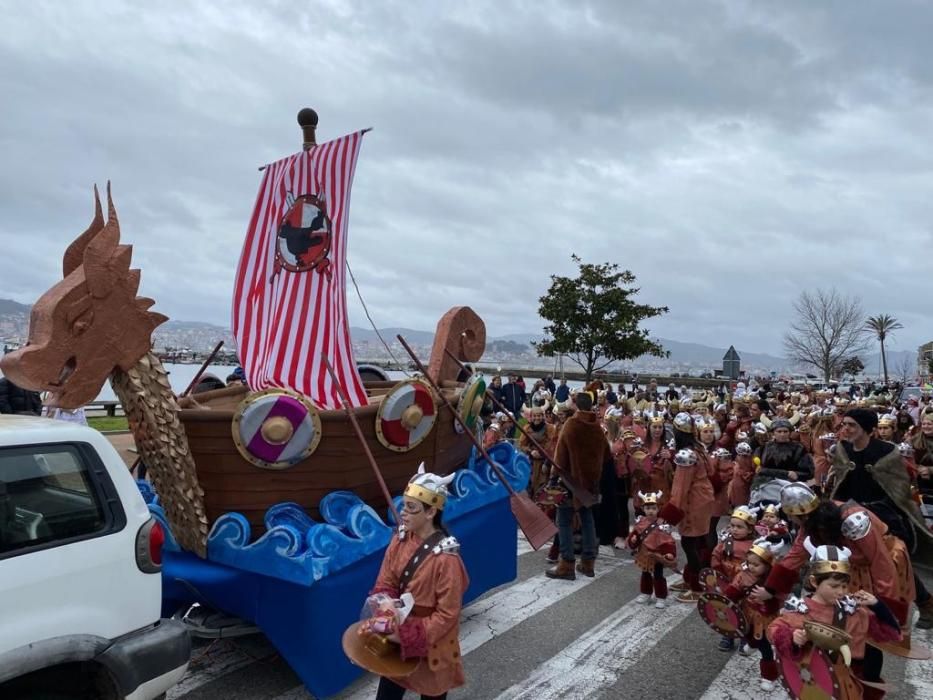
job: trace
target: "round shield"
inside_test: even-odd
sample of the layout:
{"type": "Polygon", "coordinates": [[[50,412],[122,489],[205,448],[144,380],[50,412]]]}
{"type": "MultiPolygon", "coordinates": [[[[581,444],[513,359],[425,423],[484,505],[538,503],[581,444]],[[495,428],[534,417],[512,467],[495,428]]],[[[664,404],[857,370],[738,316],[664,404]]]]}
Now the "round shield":
{"type": "Polygon", "coordinates": [[[358,622],[347,628],[342,637],[342,644],[344,652],[353,663],[368,671],[381,676],[392,677],[401,677],[411,675],[420,663],[418,658],[402,660],[400,654],[400,648],[380,635],[360,635],[359,628],[362,623],[358,622]]]}
{"type": "Polygon", "coordinates": [[[255,466],[267,469],[283,469],[293,466],[313,453],[321,439],[322,431],[321,421],[317,410],[305,397],[286,389],[271,389],[251,394],[238,405],[232,423],[232,433],[234,442],[242,457],[255,466]]]}
{"type": "Polygon", "coordinates": [[[700,570],[699,575],[699,579],[704,588],[706,593],[722,593],[730,582],[724,574],[708,567],[700,570]]]}
{"type": "MultiPolygon", "coordinates": [[[[466,381],[458,402],[457,409],[459,415],[464,424],[472,431],[474,430],[485,399],[486,381],[482,373],[473,373],[466,381]]],[[[455,421],[455,428],[458,433],[462,433],[463,429],[459,421],[455,421]]]]}
{"type": "Polygon", "coordinates": [[[748,631],[748,623],[738,604],[718,593],[711,593],[707,592],[700,595],[697,605],[698,611],[705,622],[720,635],[733,638],[745,637],[748,631]]]}
{"type": "Polygon", "coordinates": [[[423,380],[411,379],[399,383],[385,396],[379,406],[375,421],[376,435],[381,444],[390,450],[401,452],[410,450],[422,442],[429,434],[436,420],[436,404],[430,388],[423,380]]]}
{"type": "Polygon", "coordinates": [[[838,700],[841,696],[841,688],[832,663],[826,651],[811,646],[810,650],[799,663],[779,653],[777,659],[784,686],[794,700],[838,700]]]}

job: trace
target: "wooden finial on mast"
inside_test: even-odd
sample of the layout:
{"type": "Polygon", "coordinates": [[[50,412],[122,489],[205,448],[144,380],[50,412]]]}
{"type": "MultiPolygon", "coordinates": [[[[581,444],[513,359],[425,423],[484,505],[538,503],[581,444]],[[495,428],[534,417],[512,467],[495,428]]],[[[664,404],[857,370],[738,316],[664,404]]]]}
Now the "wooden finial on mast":
{"type": "Polygon", "coordinates": [[[302,149],[307,150],[316,145],[315,133],[318,122],[318,115],[312,108],[305,108],[300,110],[297,116],[297,123],[301,126],[303,135],[303,140],[302,149]]]}

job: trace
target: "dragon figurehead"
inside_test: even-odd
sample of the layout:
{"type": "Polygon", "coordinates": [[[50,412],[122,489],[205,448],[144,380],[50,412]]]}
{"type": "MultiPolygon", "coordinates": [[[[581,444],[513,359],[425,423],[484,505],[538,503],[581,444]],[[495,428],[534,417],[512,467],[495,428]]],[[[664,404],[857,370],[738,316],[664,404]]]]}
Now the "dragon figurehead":
{"type": "Polygon", "coordinates": [[[148,310],[155,302],[151,299],[136,296],[140,280],[140,270],[130,268],[132,246],[120,244],[119,223],[107,183],[108,217],[104,222],[101,204],[96,185],[94,189],[96,213],[91,225],[69,247],[64,256],[63,279],[42,295],[32,308],[27,346],[0,359],[2,373],[19,386],[49,393],[48,405],[69,409],[75,409],[95,399],[109,376],[117,369],[127,372],[151,349],[151,332],[168,318],[148,310]]]}

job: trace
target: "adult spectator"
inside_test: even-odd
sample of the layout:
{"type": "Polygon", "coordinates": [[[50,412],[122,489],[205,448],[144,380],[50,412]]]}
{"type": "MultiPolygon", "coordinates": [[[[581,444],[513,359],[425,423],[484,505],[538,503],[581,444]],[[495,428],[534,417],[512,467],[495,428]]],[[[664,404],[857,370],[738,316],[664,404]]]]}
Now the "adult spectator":
{"type": "Polygon", "coordinates": [[[760,468],[755,475],[752,485],[753,490],[768,481],[779,479],[790,481],[807,481],[813,477],[814,467],[812,459],[800,441],[791,441],[792,426],[789,420],[782,418],[772,421],[772,438],[755,452],[760,460],[760,468]]]}
{"type": "Polygon", "coordinates": [[[566,402],[570,395],[570,389],[565,378],[562,378],[559,385],[554,393],[555,400],[560,403],[566,402]]]}
{"type": "Polygon", "coordinates": [[[680,397],[680,395],[673,383],[670,383],[664,395],[666,400],[669,401],[678,400],[680,397]]]}
{"type": "Polygon", "coordinates": [[[21,388],[5,377],[0,379],[0,414],[11,414],[40,415],[42,407],[40,393],[21,388]]]}
{"type": "MultiPolygon", "coordinates": [[[[559,436],[554,460],[570,473],[581,485],[592,493],[599,493],[605,466],[614,474],[614,461],[609,444],[593,410],[593,394],[581,390],[575,397],[577,412],[564,424],[559,436]]],[[[576,570],[588,577],[595,576],[594,565],[597,553],[597,542],[593,507],[584,507],[576,498],[567,498],[557,509],[556,522],[559,530],[560,560],[554,568],[547,570],[546,575],[550,578],[575,580],[575,557],[572,526],[575,511],[579,517],[582,535],[582,545],[581,560],[576,570]]]]}
{"type": "MultiPolygon", "coordinates": [[[[891,534],[902,540],[910,552],[916,548],[916,531],[933,538],[918,506],[911,496],[911,479],[898,449],[894,444],[880,440],[872,436],[878,422],[877,413],[870,409],[856,408],[846,412],[841,425],[842,440],[837,444],[829,477],[830,497],[837,501],[855,501],[874,513],[888,528],[891,534]]],[[[933,600],[920,579],[914,574],[917,605],[921,615],[917,625],[925,629],[933,628],[933,600]]]]}
{"type": "Polygon", "coordinates": [[[493,376],[489,389],[498,402],[502,402],[504,397],[503,396],[502,377],[498,374],[493,376]]]}
{"type": "Polygon", "coordinates": [[[555,394],[556,390],[556,386],[554,381],[552,375],[548,374],[544,381],[545,388],[553,395],[555,394]]]}
{"type": "Polygon", "coordinates": [[[526,399],[526,395],[524,389],[518,382],[518,377],[515,375],[509,375],[509,382],[502,387],[502,394],[501,401],[512,415],[520,415],[521,411],[526,399]]]}

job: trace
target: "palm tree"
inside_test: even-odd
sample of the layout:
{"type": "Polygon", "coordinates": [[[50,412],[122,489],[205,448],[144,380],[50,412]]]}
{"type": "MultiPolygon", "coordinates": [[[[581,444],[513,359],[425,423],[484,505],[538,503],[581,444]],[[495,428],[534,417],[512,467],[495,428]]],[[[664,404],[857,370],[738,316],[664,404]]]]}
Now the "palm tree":
{"type": "Polygon", "coordinates": [[[873,333],[880,342],[884,379],[886,385],[888,381],[888,371],[886,362],[885,347],[885,341],[889,334],[896,330],[903,328],[903,325],[898,322],[897,319],[886,314],[881,314],[874,317],[869,317],[866,322],[866,329],[873,333]]]}

